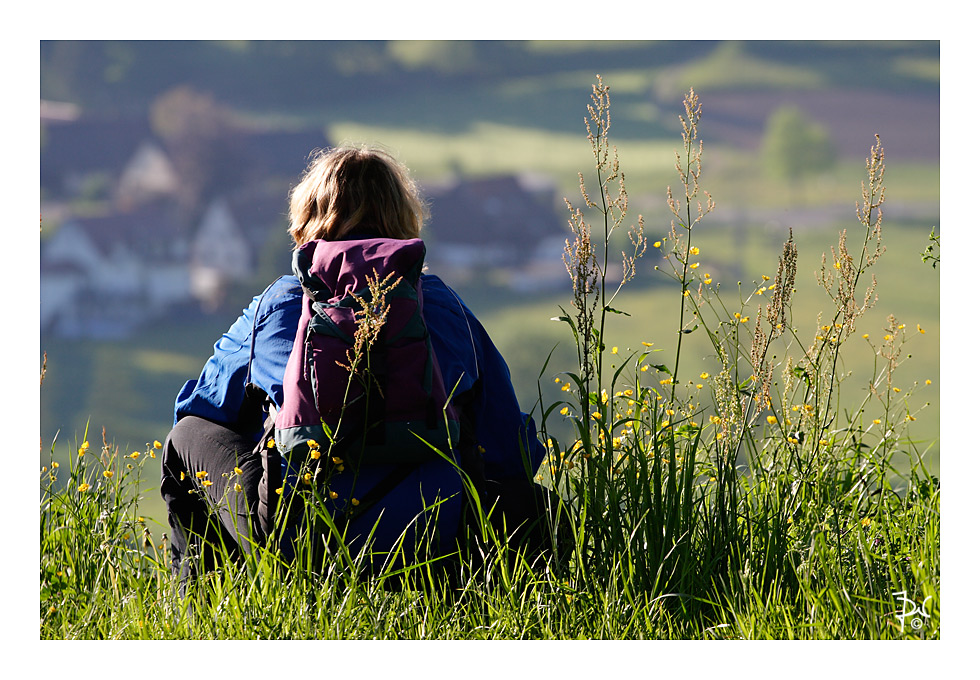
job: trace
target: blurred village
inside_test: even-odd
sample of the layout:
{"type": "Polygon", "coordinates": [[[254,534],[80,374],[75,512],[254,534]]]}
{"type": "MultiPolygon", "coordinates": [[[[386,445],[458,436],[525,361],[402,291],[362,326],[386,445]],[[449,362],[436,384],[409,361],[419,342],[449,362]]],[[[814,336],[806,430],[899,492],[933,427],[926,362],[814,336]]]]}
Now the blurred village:
{"type": "MultiPolygon", "coordinates": [[[[83,116],[73,104],[41,101],[41,218],[45,238],[41,239],[41,333],[65,337],[121,339],[153,322],[168,318],[189,318],[218,311],[235,285],[262,286],[290,270],[291,242],[287,234],[288,192],[305,168],[312,151],[332,145],[323,128],[273,129],[241,124],[210,95],[180,86],[160,96],[146,116],[83,116]]],[[[566,228],[553,184],[542,176],[511,174],[477,178],[458,177],[421,186],[432,215],[424,230],[430,266],[457,282],[486,275],[514,290],[558,288],[568,278],[561,260],[566,228]]]]}

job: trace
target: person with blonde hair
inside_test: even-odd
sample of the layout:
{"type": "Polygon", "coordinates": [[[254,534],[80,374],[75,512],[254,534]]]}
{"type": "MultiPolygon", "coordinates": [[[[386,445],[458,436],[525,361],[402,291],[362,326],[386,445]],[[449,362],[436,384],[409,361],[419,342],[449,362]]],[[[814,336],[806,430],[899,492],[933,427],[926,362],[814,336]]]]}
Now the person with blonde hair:
{"type": "MultiPolygon", "coordinates": [[[[344,146],[314,153],[303,177],[289,194],[289,233],[294,242],[294,274],[281,276],[258,295],[217,342],[199,377],[186,383],[176,398],[173,428],[164,446],[161,487],[171,529],[171,570],[186,583],[199,566],[208,571],[216,565],[217,545],[235,557],[265,543],[272,529],[281,496],[288,495],[291,477],[287,453],[269,445],[274,417],[283,407],[287,366],[302,333],[298,333],[305,293],[297,272],[297,261],[305,251],[334,243],[352,253],[360,244],[419,239],[428,213],[420,192],[405,166],[380,148],[344,146]]],[[[511,529],[539,520],[541,490],[530,479],[545,455],[532,418],[520,409],[505,361],[478,320],[451,288],[436,276],[424,272],[419,276],[420,308],[437,368],[461,423],[453,462],[438,458],[397,466],[373,464],[368,459],[342,470],[331,479],[330,497],[359,507],[356,515],[335,514],[335,520],[345,520],[348,546],[358,551],[370,535],[374,552],[385,554],[405,535],[411,542],[434,528],[439,551],[455,551],[467,522],[461,467],[472,480],[486,507],[497,506],[497,517],[511,529]]],[[[284,543],[279,547],[287,558],[294,547],[284,543]]]]}

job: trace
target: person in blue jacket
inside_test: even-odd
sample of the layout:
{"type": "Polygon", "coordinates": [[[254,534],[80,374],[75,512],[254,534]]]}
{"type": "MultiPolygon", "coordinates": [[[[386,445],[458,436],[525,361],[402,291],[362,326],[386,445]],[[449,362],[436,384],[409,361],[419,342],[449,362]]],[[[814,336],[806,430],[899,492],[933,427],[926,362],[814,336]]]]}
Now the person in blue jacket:
{"type": "MultiPolygon", "coordinates": [[[[164,445],[161,488],[171,529],[171,568],[183,581],[192,576],[200,559],[207,570],[214,565],[217,544],[234,556],[266,542],[283,487],[288,487],[289,472],[265,446],[267,411],[282,406],[284,370],[295,340],[304,294],[296,276],[281,276],[258,295],[217,342],[198,379],[187,381],[176,398],[173,428],[164,445]]],[[[434,275],[422,274],[423,315],[442,375],[458,409],[465,413],[471,440],[467,459],[458,461],[476,484],[486,508],[494,504],[509,528],[534,521],[540,510],[540,490],[530,479],[545,455],[532,418],[520,409],[505,361],[476,317],[451,288],[434,275]]],[[[418,238],[427,211],[406,168],[382,150],[359,147],[339,147],[317,154],[290,196],[290,233],[297,248],[312,239],[418,238]]],[[[434,529],[440,551],[452,552],[463,531],[466,517],[463,482],[457,467],[443,459],[420,464],[392,484],[385,466],[362,465],[331,480],[331,492],[352,495],[355,477],[359,499],[375,495],[374,503],[346,526],[347,544],[355,554],[370,536],[373,550],[381,553],[434,529]]],[[[292,548],[282,545],[287,559],[292,548]]]]}

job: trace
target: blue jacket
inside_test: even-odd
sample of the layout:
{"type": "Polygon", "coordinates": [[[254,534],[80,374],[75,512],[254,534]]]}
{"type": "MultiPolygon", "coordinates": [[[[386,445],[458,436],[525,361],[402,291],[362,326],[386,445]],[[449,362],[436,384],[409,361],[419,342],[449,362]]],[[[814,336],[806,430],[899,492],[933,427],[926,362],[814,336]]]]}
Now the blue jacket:
{"type": "MultiPolygon", "coordinates": [[[[482,448],[487,479],[512,479],[527,475],[526,464],[533,473],[544,457],[544,447],[537,440],[534,421],[519,408],[507,365],[483,327],[454,291],[436,276],[422,274],[423,313],[446,387],[459,395],[474,389],[471,413],[477,441],[482,448]]],[[[249,381],[267,393],[278,408],[282,403],[282,381],[301,313],[303,293],[296,276],[282,276],[256,298],[214,346],[214,352],[197,380],[187,381],[175,401],[174,423],[185,415],[195,415],[226,424],[237,422],[249,381]]],[[[413,516],[424,510],[419,497],[444,499],[437,516],[441,536],[453,537],[459,519],[461,483],[455,468],[442,460],[421,465],[374,508],[364,513],[350,526],[353,534],[370,532],[383,508],[399,508],[413,516]]],[[[331,483],[331,490],[338,492],[340,501],[366,493],[390,471],[388,465],[359,470],[356,490],[351,488],[355,476],[345,474],[331,483]]],[[[379,522],[374,530],[378,546],[393,545],[405,524],[379,522]]]]}

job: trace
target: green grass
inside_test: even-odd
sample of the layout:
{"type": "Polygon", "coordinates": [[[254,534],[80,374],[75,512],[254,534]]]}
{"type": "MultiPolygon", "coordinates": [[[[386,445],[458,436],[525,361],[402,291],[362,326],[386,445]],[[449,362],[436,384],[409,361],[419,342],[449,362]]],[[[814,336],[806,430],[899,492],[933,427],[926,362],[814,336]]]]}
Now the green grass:
{"type": "MultiPolygon", "coordinates": [[[[40,638],[47,639],[935,639],[940,638],[938,427],[939,351],[938,272],[919,260],[932,225],[887,221],[884,228],[885,255],[872,265],[859,262],[862,283],[845,295],[858,300],[875,273],[880,298],[837,352],[820,326],[843,318],[812,276],[846,225],[851,253],[859,252],[865,228],[855,221],[794,228],[798,274],[786,329],[764,324],[756,340],[751,334],[758,308],[775,293],[756,295],[765,275],[774,278],[787,233],[713,226],[711,215],[675,239],[667,235],[668,220],[646,221],[650,249],[641,261],[645,271],[616,295],[602,287],[505,304],[500,290],[460,290],[487,325],[512,369],[522,403],[532,405],[549,455],[535,477],[556,494],[548,529],[564,549],[537,566],[483,517],[480,563],[467,554],[447,574],[428,561],[364,576],[363,559],[340,548],[315,569],[283,564],[276,550],[263,548],[192,583],[184,600],[167,570],[164,544],[145,506],[157,492],[158,456],[153,443],[102,447],[95,427],[79,437],[91,443],[81,457],[77,441],[42,442],[40,482],[40,638]],[[713,282],[700,307],[680,293],[710,272],[713,282]],[[925,612],[921,627],[902,617],[901,592],[925,612]],[[770,384],[761,372],[771,352],[775,368],[770,384]],[[890,351],[897,348],[896,367],[882,371],[890,351]],[[581,321],[594,300],[599,316],[581,321]],[[881,380],[877,397],[868,392],[872,380],[881,380]],[[696,309],[703,315],[695,329],[690,321],[696,309]],[[762,360],[749,347],[766,349],[762,360]]],[[[198,350],[214,341],[214,328],[182,341],[158,337],[138,351],[61,347],[41,390],[54,400],[71,399],[92,385],[100,405],[172,397],[198,350]],[[114,381],[103,374],[115,360],[140,366],[157,381],[151,387],[114,381]]],[[[618,272],[601,264],[606,249],[617,259],[622,230],[609,234],[617,213],[589,213],[601,259],[579,263],[614,286],[618,272]]],[[[434,174],[462,158],[495,157],[478,125],[425,168],[434,174]]],[[[571,152],[571,137],[549,137],[556,158],[571,152]]],[[[899,173],[898,193],[917,176],[899,173]]]]}

